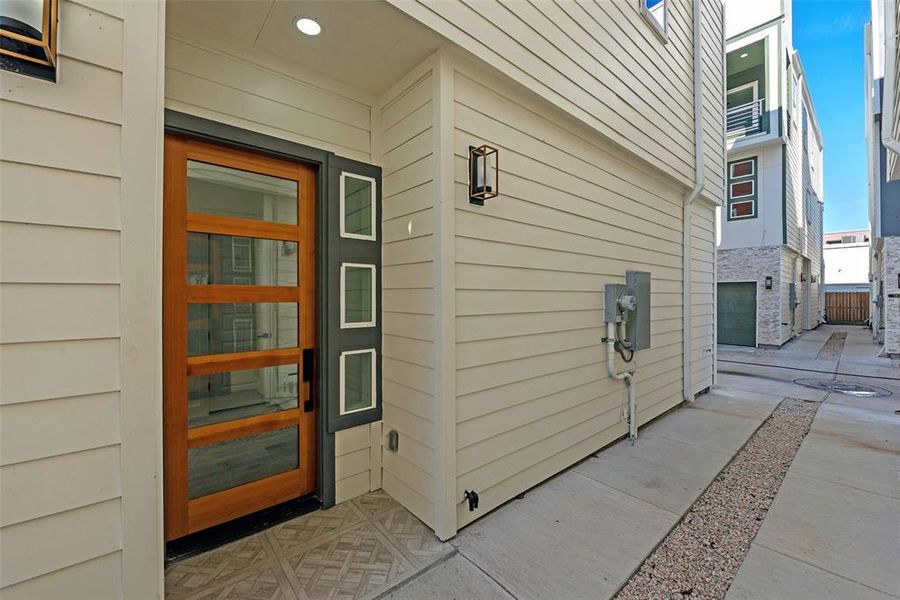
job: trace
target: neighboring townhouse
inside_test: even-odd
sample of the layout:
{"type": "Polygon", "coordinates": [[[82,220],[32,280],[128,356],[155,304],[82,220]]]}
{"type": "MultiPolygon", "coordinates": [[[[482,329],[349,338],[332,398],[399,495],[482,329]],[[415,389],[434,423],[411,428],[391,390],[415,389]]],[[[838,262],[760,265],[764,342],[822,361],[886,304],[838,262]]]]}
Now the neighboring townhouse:
{"type": "Polygon", "coordinates": [[[823,255],[825,268],[824,287],[826,293],[838,291],[869,291],[869,268],[870,239],[868,230],[850,231],[829,233],[824,235],[823,255]]]}
{"type": "Polygon", "coordinates": [[[798,53],[792,48],[791,0],[726,1],[727,129],[727,171],[726,202],[719,214],[717,285],[717,338],[719,343],[753,346],[780,346],[804,330],[813,329],[822,322],[824,299],[822,287],[823,141],[798,53]]]}
{"type": "Polygon", "coordinates": [[[870,315],[874,341],[890,354],[900,354],[900,185],[896,153],[900,148],[900,120],[896,115],[900,96],[897,92],[899,60],[897,60],[896,23],[898,13],[896,1],[872,0],[872,22],[867,25],[865,49],[866,59],[865,94],[866,102],[866,132],[868,163],[868,187],[870,238],[869,280],[871,284],[871,297],[870,315]]]}
{"type": "Polygon", "coordinates": [[[493,509],[714,384],[715,210],[725,198],[723,5],[717,0],[612,0],[592,3],[396,1],[389,2],[37,0],[0,5],[18,25],[4,40],[0,119],[2,284],[0,288],[0,594],[5,598],[161,598],[166,545],[190,546],[193,535],[280,503],[306,497],[325,509],[381,488],[445,539],[493,509]]]}

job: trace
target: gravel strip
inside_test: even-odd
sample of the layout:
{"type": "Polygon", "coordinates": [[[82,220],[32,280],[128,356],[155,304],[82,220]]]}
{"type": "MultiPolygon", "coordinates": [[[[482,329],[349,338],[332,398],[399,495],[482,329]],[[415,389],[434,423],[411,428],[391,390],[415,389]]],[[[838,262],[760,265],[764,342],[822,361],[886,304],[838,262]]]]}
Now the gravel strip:
{"type": "Polygon", "coordinates": [[[817,355],[817,359],[831,360],[835,360],[841,357],[847,337],[847,333],[843,332],[834,332],[829,338],[822,347],[817,355]]]}
{"type": "Polygon", "coordinates": [[[670,533],[634,574],[615,597],[621,600],[639,599],[690,598],[717,599],[724,598],[771,504],[796,453],[809,430],[820,403],[786,397],[740,451],[710,485],[670,533]]]}

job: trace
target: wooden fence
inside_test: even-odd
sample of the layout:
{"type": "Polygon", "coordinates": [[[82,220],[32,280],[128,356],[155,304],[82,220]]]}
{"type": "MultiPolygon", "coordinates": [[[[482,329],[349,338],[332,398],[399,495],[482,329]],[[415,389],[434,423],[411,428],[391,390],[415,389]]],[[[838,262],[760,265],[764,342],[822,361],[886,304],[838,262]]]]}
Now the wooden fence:
{"type": "Polygon", "coordinates": [[[869,292],[825,292],[825,298],[827,322],[834,324],[863,324],[869,317],[870,305],[869,292]]]}

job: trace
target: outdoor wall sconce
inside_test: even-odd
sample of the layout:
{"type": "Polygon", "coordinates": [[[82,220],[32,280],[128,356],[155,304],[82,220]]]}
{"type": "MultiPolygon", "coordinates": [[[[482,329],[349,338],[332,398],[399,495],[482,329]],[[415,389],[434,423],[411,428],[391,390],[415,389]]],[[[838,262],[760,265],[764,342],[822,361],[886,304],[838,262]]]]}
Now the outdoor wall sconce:
{"type": "Polygon", "coordinates": [[[765,289],[770,291],[773,287],[773,279],[770,275],[765,278],[765,289]]]}
{"type": "Polygon", "coordinates": [[[15,2],[3,2],[0,6],[0,67],[5,70],[55,81],[57,34],[58,0],[19,0],[15,2]]]}
{"type": "Polygon", "coordinates": [[[805,273],[801,273],[800,276],[800,281],[802,282],[806,282],[807,279],[805,273]]]}
{"type": "Polygon", "coordinates": [[[812,275],[811,276],[811,281],[812,283],[816,283],[818,279],[817,277],[818,276],[814,274],[812,275]]]}
{"type": "Polygon", "coordinates": [[[486,145],[469,147],[469,199],[472,204],[483,206],[485,200],[499,196],[498,163],[498,149],[486,145]]]}

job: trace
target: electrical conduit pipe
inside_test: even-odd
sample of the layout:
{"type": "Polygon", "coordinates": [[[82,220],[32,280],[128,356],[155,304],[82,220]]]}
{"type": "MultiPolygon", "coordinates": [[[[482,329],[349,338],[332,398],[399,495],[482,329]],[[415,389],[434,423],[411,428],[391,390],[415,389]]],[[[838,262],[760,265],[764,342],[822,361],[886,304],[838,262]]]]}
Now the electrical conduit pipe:
{"type": "Polygon", "coordinates": [[[608,322],[606,339],[607,349],[607,366],[610,377],[625,382],[628,396],[628,416],[629,438],[633,444],[637,436],[637,418],[636,393],[634,381],[634,371],[616,372],[614,362],[616,350],[615,351],[616,329],[617,326],[622,327],[622,323],[619,324],[608,322]]]}

